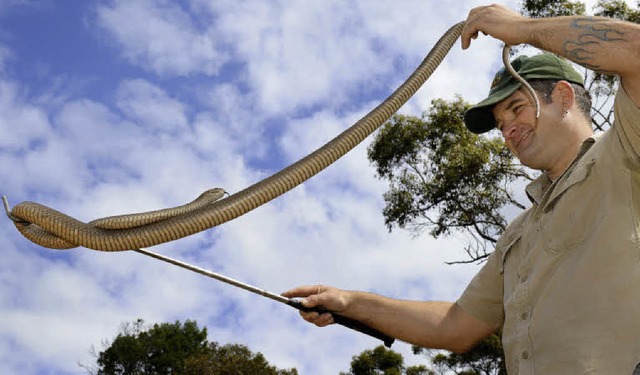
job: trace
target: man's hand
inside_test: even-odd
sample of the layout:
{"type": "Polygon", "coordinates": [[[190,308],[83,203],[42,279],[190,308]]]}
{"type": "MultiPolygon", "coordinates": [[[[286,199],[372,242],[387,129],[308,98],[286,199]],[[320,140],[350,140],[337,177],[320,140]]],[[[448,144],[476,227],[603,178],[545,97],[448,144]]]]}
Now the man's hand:
{"type": "MultiPolygon", "coordinates": [[[[340,313],[346,309],[350,301],[349,292],[341,290],[336,288],[318,285],[312,286],[303,286],[292,289],[281,294],[288,298],[302,298],[301,303],[306,307],[314,307],[321,306],[332,312],[340,313]]],[[[300,315],[307,321],[321,327],[323,327],[334,323],[332,315],[328,313],[320,314],[316,312],[306,312],[300,311],[300,315]]]]}
{"type": "Polygon", "coordinates": [[[493,5],[477,7],[471,10],[466,21],[461,36],[462,48],[466,49],[470,46],[471,40],[478,37],[479,32],[501,40],[509,45],[516,45],[526,42],[526,34],[522,26],[528,18],[524,17],[503,5],[493,4],[493,5]]]}

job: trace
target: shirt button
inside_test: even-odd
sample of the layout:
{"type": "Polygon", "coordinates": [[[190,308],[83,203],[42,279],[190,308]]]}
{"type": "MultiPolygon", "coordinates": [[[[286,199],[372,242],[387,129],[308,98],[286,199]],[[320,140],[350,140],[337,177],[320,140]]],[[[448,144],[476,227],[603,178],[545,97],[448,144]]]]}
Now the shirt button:
{"type": "Polygon", "coordinates": [[[529,358],[529,354],[528,351],[523,351],[521,354],[521,358],[525,360],[527,360],[529,358]]]}
{"type": "Polygon", "coordinates": [[[523,313],[522,313],[520,317],[521,317],[521,320],[527,320],[529,316],[530,315],[526,312],[525,312],[523,313]]]}

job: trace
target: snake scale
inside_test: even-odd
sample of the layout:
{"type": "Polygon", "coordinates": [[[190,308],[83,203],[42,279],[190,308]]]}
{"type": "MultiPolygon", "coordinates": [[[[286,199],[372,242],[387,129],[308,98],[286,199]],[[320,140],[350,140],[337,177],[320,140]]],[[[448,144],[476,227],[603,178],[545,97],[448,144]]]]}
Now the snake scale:
{"type": "MultiPolygon", "coordinates": [[[[163,210],[104,218],[85,223],[46,206],[33,202],[23,202],[10,209],[5,197],[3,197],[8,216],[13,220],[16,227],[26,238],[41,246],[56,249],[67,249],[80,246],[91,249],[105,251],[115,251],[134,250],[176,240],[211,228],[236,218],[274,199],[307,180],[327,167],[355,147],[384,123],[408,101],[429,77],[445,57],[462,32],[464,21],[451,27],[438,41],[409,78],[378,106],[336,137],[315,151],[293,164],[237,193],[223,199],[223,189],[213,189],[205,192],[189,204],[163,210]]],[[[503,56],[509,56],[507,45],[503,56]]],[[[509,62],[505,57],[505,65],[510,68],[509,62]]],[[[514,71],[510,69],[511,74],[519,78],[514,71]]]]}

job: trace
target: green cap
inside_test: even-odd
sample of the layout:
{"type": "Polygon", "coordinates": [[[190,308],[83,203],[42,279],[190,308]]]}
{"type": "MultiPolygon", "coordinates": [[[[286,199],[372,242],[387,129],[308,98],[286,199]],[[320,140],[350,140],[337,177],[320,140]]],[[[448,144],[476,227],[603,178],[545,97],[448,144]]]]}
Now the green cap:
{"type": "MultiPolygon", "coordinates": [[[[496,125],[492,111],[492,107],[508,97],[522,86],[503,66],[496,74],[492,82],[488,97],[465,112],[464,119],[465,125],[471,131],[478,134],[486,132],[494,128],[496,125]]],[[[527,81],[533,79],[551,79],[564,80],[582,85],[584,84],[582,75],[578,73],[568,61],[554,54],[548,53],[543,53],[532,57],[524,56],[520,56],[513,60],[511,64],[516,72],[527,81]]]]}

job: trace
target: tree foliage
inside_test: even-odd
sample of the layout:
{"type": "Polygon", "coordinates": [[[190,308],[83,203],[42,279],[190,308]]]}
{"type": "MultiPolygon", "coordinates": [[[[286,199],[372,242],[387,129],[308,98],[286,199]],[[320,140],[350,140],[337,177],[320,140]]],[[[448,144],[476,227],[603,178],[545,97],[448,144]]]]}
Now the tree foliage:
{"type": "Polygon", "coordinates": [[[586,13],[586,8],[584,3],[578,1],[556,0],[524,0],[522,3],[521,13],[529,17],[536,18],[541,18],[576,15],[582,15],[586,13]]]}
{"type": "Polygon", "coordinates": [[[143,330],[143,320],[139,320],[132,324],[125,325],[122,331],[117,336],[109,348],[99,354],[97,362],[99,366],[98,374],[134,374],[161,373],[165,374],[180,372],[184,367],[184,360],[189,357],[201,353],[206,348],[207,336],[206,328],[200,329],[194,321],[186,321],[183,325],[179,322],[156,324],[149,330],[143,330]]]}
{"type": "Polygon", "coordinates": [[[429,358],[431,367],[423,365],[404,367],[404,357],[400,354],[381,345],[373,349],[366,350],[352,358],[350,371],[340,375],[443,375],[447,374],[470,375],[506,375],[506,370],[501,342],[499,334],[494,334],[479,343],[471,350],[464,354],[448,353],[431,349],[427,349],[413,346],[413,353],[417,355],[425,355],[429,358]]]}
{"type": "Polygon", "coordinates": [[[513,158],[501,139],[482,137],[465,130],[462,116],[470,105],[459,98],[449,102],[439,99],[434,100],[429,111],[420,118],[410,116],[396,115],[380,129],[368,150],[369,159],[375,167],[378,176],[389,181],[389,190],[383,195],[386,205],[383,211],[385,222],[390,230],[395,226],[410,229],[417,233],[428,227],[432,236],[436,238],[457,231],[466,231],[472,238],[466,249],[473,261],[482,259],[489,254],[500,233],[506,228],[507,222],[501,211],[506,205],[524,208],[509,191],[508,186],[518,178],[530,178],[523,168],[513,163],[513,158]]]}
{"type": "Polygon", "coordinates": [[[297,370],[293,369],[282,370],[270,365],[261,353],[252,353],[247,346],[236,344],[228,344],[221,346],[213,341],[202,354],[190,357],[185,360],[185,375],[218,374],[241,374],[264,375],[298,375],[297,370]]]}
{"type": "Polygon", "coordinates": [[[463,354],[453,353],[444,354],[435,350],[413,347],[414,354],[424,353],[429,357],[438,374],[448,374],[453,373],[461,375],[507,375],[506,368],[501,340],[499,334],[493,334],[482,341],[469,351],[463,354]]]}
{"type": "Polygon", "coordinates": [[[253,353],[245,346],[234,344],[220,345],[215,342],[208,342],[206,328],[198,328],[196,321],[154,324],[151,328],[145,329],[143,320],[139,319],[135,323],[126,323],[111,344],[97,355],[97,369],[95,373],[99,375],[107,375],[172,374],[176,375],[205,374],[245,374],[268,375],[297,375],[296,369],[280,370],[269,364],[261,353],[253,353]]]}
{"type": "Polygon", "coordinates": [[[432,371],[428,370],[426,366],[413,366],[406,368],[404,366],[404,359],[402,355],[381,345],[371,350],[366,350],[356,356],[352,357],[351,366],[349,373],[341,373],[341,375],[434,375],[432,371]]]}
{"type": "Polygon", "coordinates": [[[635,23],[640,23],[640,12],[636,9],[631,8],[625,1],[621,0],[599,0],[596,6],[597,11],[595,13],[596,15],[624,20],[635,23]]]}

